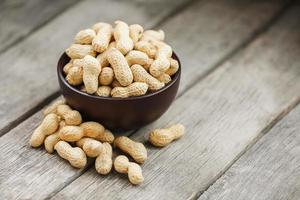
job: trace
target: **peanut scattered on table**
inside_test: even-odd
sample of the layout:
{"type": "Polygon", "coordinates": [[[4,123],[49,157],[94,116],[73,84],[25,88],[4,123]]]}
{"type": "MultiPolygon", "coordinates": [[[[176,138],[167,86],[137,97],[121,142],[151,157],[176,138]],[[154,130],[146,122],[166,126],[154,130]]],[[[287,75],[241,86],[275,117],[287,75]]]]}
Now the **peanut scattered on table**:
{"type": "Polygon", "coordinates": [[[96,171],[100,174],[105,175],[109,173],[111,171],[113,163],[112,158],[112,148],[110,144],[108,143],[103,143],[102,148],[101,154],[97,157],[95,161],[95,165],[96,171]]]}
{"type": "Polygon", "coordinates": [[[86,166],[87,160],[86,154],[84,152],[81,148],[77,147],[73,147],[68,143],[64,141],[60,141],[55,145],[54,149],[56,150],[60,157],[61,157],[69,161],[72,166],[76,168],[83,168],[86,166]]]}
{"type": "Polygon", "coordinates": [[[128,174],[128,178],[131,183],[135,185],[140,184],[144,181],[144,178],[142,174],[142,170],[140,166],[137,164],[133,162],[129,162],[129,160],[126,156],[122,155],[121,155],[117,157],[116,158],[114,162],[114,167],[117,172],[122,173],[126,173],[128,174]]]}
{"type": "Polygon", "coordinates": [[[175,140],[183,136],[184,134],[184,126],[181,124],[175,124],[177,125],[173,125],[167,128],[161,129],[156,129],[151,132],[149,138],[150,143],[154,145],[154,146],[161,147],[167,146],[169,144],[174,140],[175,140]]]}
{"type": "Polygon", "coordinates": [[[129,98],[135,96],[141,96],[159,90],[172,81],[172,78],[179,68],[179,62],[172,58],[172,49],[168,44],[164,42],[165,34],[163,30],[145,30],[141,25],[137,24],[129,25],[123,21],[119,20],[114,22],[114,25],[102,22],[98,22],[91,27],[78,32],[74,38],[74,42],[65,52],[71,59],[63,68],[65,75],[66,81],[71,85],[86,93],[99,96],[118,98],[129,98]],[[120,88],[114,89],[117,87],[126,87],[131,85],[135,86],[134,82],[142,82],[148,85],[147,89],[143,85],[143,92],[134,93],[134,95],[125,92],[131,92],[131,90],[122,90],[122,95],[115,95],[120,88]],[[137,64],[141,66],[146,70],[138,78],[134,78],[132,66],[137,64]]]}
{"type": "Polygon", "coordinates": [[[103,145],[102,147],[102,143],[92,138],[84,137],[76,142],[76,145],[81,148],[82,148],[85,153],[88,157],[96,157],[100,155],[102,151],[103,145]]]}
{"type": "Polygon", "coordinates": [[[59,134],[60,139],[69,142],[75,142],[81,139],[84,135],[83,129],[81,127],[77,126],[73,126],[67,125],[69,126],[65,126],[59,130],[58,134],[59,134]]]}
{"type": "Polygon", "coordinates": [[[59,131],[65,126],[65,122],[64,121],[60,121],[59,125],[59,129],[54,133],[46,137],[44,143],[45,148],[48,153],[53,153],[54,151],[54,146],[55,146],[57,142],[61,140],[59,136],[59,131]]]}
{"type": "Polygon", "coordinates": [[[70,106],[69,106],[65,104],[62,104],[57,106],[56,111],[57,115],[59,116],[64,120],[67,125],[77,125],[81,124],[82,120],[81,114],[78,111],[74,110],[71,109],[70,106]]]}
{"type": "Polygon", "coordinates": [[[38,147],[42,145],[47,135],[51,135],[52,134],[58,129],[59,125],[59,118],[56,114],[52,113],[46,115],[44,119],[40,125],[35,129],[30,139],[30,145],[33,147],[38,147]]]}
{"type": "Polygon", "coordinates": [[[110,144],[112,144],[114,140],[115,139],[113,134],[110,130],[106,129],[105,128],[104,132],[102,132],[94,138],[102,142],[106,142],[110,144]]]}
{"type": "Polygon", "coordinates": [[[138,163],[142,164],[147,158],[147,151],[145,147],[142,143],[136,142],[125,136],[120,136],[114,140],[114,146],[118,148],[124,152],[128,154],[138,163]]]}
{"type": "Polygon", "coordinates": [[[111,144],[114,140],[114,135],[108,130],[104,128],[104,126],[97,122],[89,121],[90,122],[85,122],[80,125],[80,126],[83,130],[84,134],[85,137],[89,137],[94,138],[102,142],[107,142],[111,144]]]}
{"type": "Polygon", "coordinates": [[[64,99],[62,100],[58,100],[54,102],[54,103],[47,107],[45,109],[43,112],[44,116],[45,116],[51,113],[57,114],[57,107],[60,105],[64,105],[66,103],[64,99]]]}

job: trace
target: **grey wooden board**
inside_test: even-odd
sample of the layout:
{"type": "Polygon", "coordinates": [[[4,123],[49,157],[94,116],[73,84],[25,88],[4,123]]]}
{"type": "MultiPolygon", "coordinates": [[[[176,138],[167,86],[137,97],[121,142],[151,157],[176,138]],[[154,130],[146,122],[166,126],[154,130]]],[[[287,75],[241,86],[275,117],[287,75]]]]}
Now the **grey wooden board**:
{"type": "Polygon", "coordinates": [[[37,29],[50,20],[66,9],[74,4],[80,0],[63,0],[65,1],[57,0],[51,0],[53,1],[45,0],[2,0],[0,3],[0,45],[0,52],[2,52],[9,48],[21,39],[26,37],[28,35],[33,31],[37,29]]]}
{"type": "Polygon", "coordinates": [[[1,199],[42,199],[72,181],[74,176],[78,176],[78,174],[82,173],[82,170],[78,170],[72,167],[56,155],[49,154],[43,149],[34,149],[30,147],[28,141],[32,132],[40,122],[42,113],[40,111],[39,113],[30,118],[30,120],[26,121],[9,133],[0,138],[1,148],[1,152],[0,159],[1,163],[0,168],[0,195],[1,199]]]}
{"type": "MultiPolygon", "coordinates": [[[[8,163],[7,165],[3,166],[3,171],[11,168],[11,172],[15,172],[8,175],[12,176],[7,182],[7,177],[6,173],[3,173],[3,183],[1,186],[5,191],[6,196],[10,195],[22,197],[23,196],[41,198],[51,195],[63,188],[66,185],[77,177],[81,175],[82,171],[74,171],[74,170],[66,172],[66,178],[59,173],[54,172],[57,171],[62,171],[69,170],[69,166],[63,167],[68,164],[64,162],[56,168],[48,173],[42,174],[40,173],[48,170],[49,166],[43,166],[33,167],[28,164],[28,167],[20,155],[25,155],[25,159],[32,159],[31,154],[35,154],[33,149],[29,148],[27,144],[27,139],[31,133],[34,127],[37,126],[37,121],[41,120],[39,113],[33,117],[29,119],[18,127],[5,135],[3,140],[4,141],[0,142],[1,146],[5,146],[9,147],[16,148],[16,150],[12,149],[5,151],[11,153],[6,155],[9,157],[17,157],[12,166],[8,163]],[[21,176],[18,172],[17,168],[21,168],[29,174],[37,174],[30,180],[22,182],[21,176]],[[4,138],[11,137],[12,142],[17,140],[13,138],[15,134],[19,134],[22,139],[22,143],[17,142],[13,145],[6,145],[6,139],[4,138]],[[20,145],[24,147],[21,151],[17,146],[20,145]],[[46,182],[50,181],[47,179],[51,179],[51,186],[46,182]],[[25,130],[25,127],[31,126],[31,128],[25,130]],[[48,187],[47,190],[43,190],[44,187],[48,187]],[[59,178],[56,178],[56,175],[59,175],[59,178]],[[16,165],[16,168],[12,167],[16,165]],[[38,118],[39,120],[35,119],[38,118]]],[[[214,5],[218,7],[217,4],[221,2],[217,1],[211,1],[212,5],[208,4],[208,8],[214,7],[214,5]]],[[[44,160],[49,158],[47,154],[43,157],[39,158],[38,162],[45,162],[44,160]]],[[[246,17],[243,16],[244,11],[241,11],[240,16],[242,17],[239,23],[243,23],[246,17]]],[[[253,8],[253,12],[248,12],[252,14],[247,15],[249,19],[253,17],[252,15],[257,8],[253,8]]],[[[218,40],[222,41],[224,37],[219,36],[211,39],[218,40]]],[[[196,5],[204,12],[206,7],[202,8],[201,3],[196,5]]],[[[268,19],[263,19],[259,25],[262,25],[268,19]]],[[[278,7],[272,7],[273,11],[278,10],[278,7]]],[[[206,48],[210,45],[207,42],[207,46],[201,47],[202,48],[206,48]]],[[[40,151],[40,154],[44,155],[44,151],[40,151]]],[[[190,13],[186,11],[186,16],[190,13]]],[[[199,17],[201,17],[201,12],[199,12],[199,17]]],[[[36,162],[36,160],[31,162],[32,164],[36,162]]],[[[48,161],[50,166],[52,161],[48,161]]],[[[97,176],[96,179],[102,178],[97,176]]],[[[107,177],[103,177],[103,179],[107,179],[107,177]]],[[[60,161],[62,159],[56,158],[60,161]]],[[[271,18],[271,12],[269,18],[271,18]]],[[[22,174],[22,171],[19,172],[22,174]]]]}
{"type": "Polygon", "coordinates": [[[221,62],[254,37],[266,23],[270,21],[270,16],[274,16],[278,11],[287,1],[258,1],[244,0],[242,1],[232,0],[221,1],[200,1],[198,6],[191,6],[189,9],[173,18],[161,27],[167,33],[166,38],[175,50],[181,59],[183,67],[182,76],[180,87],[180,91],[184,91],[190,87],[202,77],[213,69],[221,62]]]}
{"type": "MultiPolygon", "coordinates": [[[[96,1],[87,1],[68,11],[29,38],[1,56],[0,57],[1,66],[0,70],[5,69],[4,73],[0,73],[0,79],[2,80],[0,98],[0,134],[5,132],[29,112],[33,112],[34,108],[52,94],[58,91],[58,87],[55,68],[57,60],[64,48],[69,45],[74,35],[78,30],[87,26],[99,20],[104,21],[112,21],[118,18],[131,22],[141,23],[147,27],[155,25],[161,18],[166,16],[171,12],[174,1],[168,1],[161,4],[156,2],[157,8],[152,10],[148,9],[149,3],[145,5],[141,3],[133,5],[127,2],[121,2],[117,3],[113,1],[109,3],[105,2],[101,5],[108,5],[99,7],[95,6],[96,1]],[[76,16],[76,20],[70,20],[71,16],[76,16]],[[87,13],[82,12],[82,9],[89,10],[87,13]],[[111,12],[111,10],[118,10],[118,12],[111,12]],[[66,29],[66,24],[70,25],[66,29]]],[[[173,45],[175,50],[182,59],[184,69],[183,74],[181,91],[214,66],[214,65],[227,56],[235,49],[249,39],[255,33],[280,10],[286,1],[279,1],[275,3],[271,1],[258,2],[252,3],[248,0],[241,4],[237,0],[218,1],[200,1],[195,7],[191,7],[185,12],[170,20],[170,26],[169,22],[161,26],[167,32],[167,40],[173,45]],[[194,65],[198,66],[197,69],[189,67],[194,65]]],[[[179,7],[179,2],[175,1],[175,5],[179,7]]]]}
{"type": "Polygon", "coordinates": [[[1,92],[0,97],[0,135],[8,130],[15,125],[17,121],[26,117],[25,115],[29,112],[33,113],[36,107],[48,97],[58,91],[58,87],[56,73],[56,65],[59,58],[63,52],[71,43],[76,33],[81,29],[86,28],[99,21],[106,21],[111,23],[116,20],[121,19],[129,23],[139,23],[145,25],[145,27],[151,27],[162,20],[175,10],[179,9],[181,5],[186,4],[187,0],[180,0],[172,4],[170,0],[159,3],[153,2],[157,6],[151,9],[147,8],[149,4],[133,3],[129,1],[90,0],[81,2],[65,12],[41,29],[35,32],[23,41],[19,43],[1,55],[0,56],[0,77],[1,81],[0,88],[1,92]]]}
{"type": "Polygon", "coordinates": [[[278,124],[233,165],[219,180],[200,196],[199,200],[215,200],[219,199],[226,200],[251,200],[280,200],[296,200],[300,199],[300,129],[300,106],[299,106],[294,110],[278,124]]]}
{"type": "MultiPolygon", "coordinates": [[[[24,196],[28,197],[43,198],[54,194],[72,181],[77,177],[81,175],[82,171],[71,172],[69,171],[65,173],[67,177],[63,177],[61,173],[56,173],[56,170],[60,172],[61,171],[69,170],[69,166],[63,167],[68,164],[64,162],[57,168],[48,173],[40,173],[49,170],[49,166],[43,166],[33,167],[29,165],[28,168],[25,162],[21,158],[25,157],[25,159],[32,159],[31,153],[35,151],[28,146],[27,141],[28,136],[32,131],[33,129],[41,119],[41,115],[38,113],[16,128],[11,131],[5,135],[0,139],[4,138],[2,142],[0,141],[1,146],[4,146],[8,148],[15,146],[16,150],[12,149],[4,151],[11,153],[6,155],[8,157],[17,157],[13,163],[13,167],[8,163],[2,169],[3,172],[8,169],[12,168],[8,176],[13,176],[7,181],[7,176],[5,172],[2,176],[3,183],[1,186],[5,192],[4,194],[7,196],[11,195],[20,197],[24,196]],[[21,181],[24,179],[20,179],[22,173],[21,171],[19,175],[18,169],[21,168],[29,174],[35,174],[35,176],[29,180],[21,181]],[[19,134],[22,139],[22,143],[18,142],[15,142],[14,145],[6,145],[6,137],[12,137],[11,141],[18,141],[18,139],[14,139],[14,135],[19,134]],[[47,179],[51,179],[51,185],[49,186],[47,179]],[[25,130],[25,127],[31,126],[31,128],[25,130]],[[23,146],[22,151],[18,146],[19,145],[23,146]],[[44,187],[48,187],[47,191],[43,190],[44,187]],[[59,177],[55,178],[57,174],[59,177]]],[[[38,162],[45,162],[44,159],[49,159],[48,154],[43,157],[39,158],[38,162]]],[[[223,37],[217,37],[211,39],[217,40],[221,40],[223,37]]],[[[113,178],[110,176],[108,177],[103,177],[103,180],[109,178],[113,178]]],[[[217,4],[218,1],[212,1],[212,4],[217,4]]],[[[271,7],[275,10],[278,10],[279,7],[271,7]]],[[[240,16],[243,16],[244,11],[241,11],[240,16]]],[[[243,17],[240,23],[242,23],[245,19],[243,17]]],[[[94,177],[97,179],[101,178],[101,176],[94,177]]],[[[254,16],[248,15],[249,19],[254,16]]],[[[264,21],[262,21],[260,25],[263,25],[264,21]]],[[[41,155],[45,152],[40,151],[41,155]]],[[[50,160],[48,164],[52,165],[50,160]]],[[[126,179],[124,178],[125,183],[127,183],[126,179]]],[[[253,8],[252,15],[255,9],[253,8]]],[[[200,7],[202,5],[196,5],[200,7]]],[[[2,160],[8,160],[7,158],[2,160]]],[[[55,159],[62,160],[57,158],[55,159]]]]}
{"type": "Polygon", "coordinates": [[[286,15],[267,32],[255,40],[245,49],[226,62],[210,75],[183,94],[172,106],[170,110],[159,120],[138,131],[132,138],[138,141],[146,142],[149,131],[154,128],[165,126],[173,122],[183,123],[186,127],[186,135],[166,148],[160,149],[154,148],[147,144],[149,158],[143,166],[145,181],[142,185],[137,187],[130,184],[124,175],[112,174],[103,179],[93,170],[89,170],[58,193],[53,199],[137,199],[194,199],[225,172],[237,158],[241,155],[263,134],[267,127],[274,123],[300,101],[300,51],[298,42],[300,38],[299,9],[289,10],[286,15]]]}

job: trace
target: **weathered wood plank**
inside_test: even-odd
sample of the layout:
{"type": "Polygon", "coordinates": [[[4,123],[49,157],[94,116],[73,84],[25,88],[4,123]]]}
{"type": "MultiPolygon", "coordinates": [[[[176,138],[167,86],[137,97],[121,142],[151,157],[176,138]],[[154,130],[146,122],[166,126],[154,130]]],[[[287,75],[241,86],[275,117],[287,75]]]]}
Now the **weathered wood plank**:
{"type": "MultiPolygon", "coordinates": [[[[163,3],[154,2],[155,7],[150,3],[145,4],[113,1],[108,4],[105,0],[98,4],[94,1],[84,2],[65,13],[36,33],[0,57],[1,67],[0,79],[2,80],[0,98],[0,134],[10,129],[17,123],[36,110],[36,106],[45,100],[49,95],[58,91],[55,69],[57,60],[64,48],[69,45],[71,39],[78,30],[98,20],[111,21],[120,18],[130,22],[140,23],[150,27],[158,23],[174,9],[185,3],[181,1],[162,1],[163,3]],[[70,21],[70,16],[76,16],[76,20],[70,21]],[[119,10],[112,14],[111,10],[119,10]],[[82,10],[88,10],[87,14],[82,10]],[[67,29],[65,24],[69,24],[67,29]],[[26,89],[22,88],[26,85],[26,89]]],[[[275,2],[271,0],[262,2],[254,2],[249,0],[242,2],[234,0],[225,1],[202,1],[194,8],[190,8],[183,15],[179,15],[161,27],[166,30],[168,40],[182,59],[184,67],[181,92],[221,60],[227,56],[235,49],[250,38],[281,9],[285,1],[275,2]],[[198,66],[192,68],[188,66],[198,66]]]]}
{"type": "Polygon", "coordinates": [[[67,8],[78,2],[80,0],[65,0],[67,1],[54,0],[50,1],[46,0],[6,0],[0,2],[0,41],[1,45],[0,48],[0,52],[2,52],[9,48],[21,39],[26,37],[33,31],[37,29],[55,17],[67,8]]]}
{"type": "Polygon", "coordinates": [[[99,199],[103,198],[112,199],[190,199],[194,198],[216,180],[253,142],[261,136],[266,128],[277,120],[300,100],[300,56],[300,50],[297,42],[300,38],[299,7],[293,7],[286,15],[267,32],[253,42],[245,49],[226,62],[210,75],[185,93],[178,99],[167,113],[158,121],[138,131],[132,138],[146,143],[147,134],[152,128],[165,126],[171,122],[181,122],[186,126],[187,132],[182,139],[163,149],[156,149],[147,144],[149,158],[143,166],[145,183],[138,187],[133,186],[121,175],[113,174],[104,179],[94,172],[96,170],[90,170],[81,176],[57,194],[53,199],[99,199]]]}
{"type": "Polygon", "coordinates": [[[73,168],[57,156],[46,153],[44,149],[34,149],[30,148],[28,141],[30,137],[30,134],[40,122],[42,116],[41,112],[31,117],[30,121],[26,121],[9,133],[0,138],[1,146],[1,153],[0,158],[1,162],[0,173],[0,193],[1,199],[43,199],[53,192],[58,188],[61,188],[72,180],[74,176],[75,176],[83,172],[73,168]],[[57,176],[52,176],[54,172],[57,176]],[[28,134],[21,134],[26,133],[28,134]]]}
{"type": "Polygon", "coordinates": [[[299,106],[294,110],[278,124],[233,165],[219,180],[200,196],[199,200],[207,200],[211,199],[216,200],[218,199],[227,200],[246,200],[250,199],[261,200],[267,200],[271,199],[275,200],[280,199],[286,199],[293,200],[300,199],[300,148],[299,150],[300,143],[300,106],[299,106]]]}
{"type": "Polygon", "coordinates": [[[270,22],[270,16],[277,15],[278,11],[287,1],[253,1],[245,0],[241,1],[231,0],[225,1],[217,1],[217,3],[206,1],[201,1],[202,9],[195,6],[190,8],[187,12],[180,14],[160,27],[167,32],[167,40],[172,46],[180,57],[184,68],[182,72],[182,77],[180,87],[180,91],[186,90],[202,77],[211,71],[225,59],[241,47],[249,42],[253,39],[266,23],[270,22]]]}

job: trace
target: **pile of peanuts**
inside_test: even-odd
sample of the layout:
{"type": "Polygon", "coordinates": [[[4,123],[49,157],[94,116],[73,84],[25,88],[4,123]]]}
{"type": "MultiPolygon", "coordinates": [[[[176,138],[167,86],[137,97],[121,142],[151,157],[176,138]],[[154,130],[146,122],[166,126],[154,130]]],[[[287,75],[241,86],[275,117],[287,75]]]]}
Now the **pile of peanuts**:
{"type": "Polygon", "coordinates": [[[99,96],[108,97],[119,97],[124,98],[134,96],[139,96],[158,90],[162,88],[171,81],[172,77],[177,71],[179,67],[178,61],[172,58],[172,48],[164,42],[165,35],[162,30],[148,30],[144,31],[143,27],[137,24],[129,25],[122,21],[115,21],[115,26],[101,22],[94,24],[91,29],[87,29],[79,31],[74,39],[74,44],[65,50],[66,54],[70,57],[70,61],[64,66],[63,70],[66,76],[66,81],[71,85],[78,87],[81,91],[99,96]]]}
{"type": "MultiPolygon", "coordinates": [[[[87,157],[95,158],[95,168],[98,173],[104,175],[108,174],[112,169],[113,165],[116,172],[128,174],[129,181],[134,185],[141,184],[144,180],[141,167],[139,164],[143,164],[147,158],[147,150],[143,144],[132,140],[126,136],[122,136],[115,138],[111,131],[107,130],[100,123],[91,121],[83,122],[80,113],[68,106],[64,100],[58,100],[44,110],[44,118],[42,122],[34,131],[30,139],[30,145],[33,147],[39,147],[43,145],[48,153],[57,152],[59,156],[66,160],[75,168],[84,168],[87,164],[87,157]],[[113,154],[113,147],[117,148],[132,158],[134,162],[131,162],[126,155],[120,155],[116,157],[113,154]],[[113,157],[115,158],[113,162],[113,157]]],[[[153,130],[149,135],[149,142],[156,147],[162,147],[166,146],[175,140],[183,136],[184,132],[184,126],[180,124],[176,124],[166,128],[153,130]]]]}

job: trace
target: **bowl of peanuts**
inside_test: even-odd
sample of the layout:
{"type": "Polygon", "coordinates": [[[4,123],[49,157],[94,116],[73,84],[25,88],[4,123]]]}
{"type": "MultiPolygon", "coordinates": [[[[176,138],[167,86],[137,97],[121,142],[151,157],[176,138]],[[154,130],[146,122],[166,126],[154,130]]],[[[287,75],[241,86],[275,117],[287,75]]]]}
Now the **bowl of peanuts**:
{"type": "Polygon", "coordinates": [[[59,60],[57,68],[58,79],[61,91],[67,102],[70,106],[82,113],[83,117],[89,120],[97,121],[109,128],[113,130],[134,130],[150,123],[156,120],[164,113],[165,113],[173,101],[177,93],[180,81],[181,67],[179,59],[170,46],[164,42],[165,34],[162,30],[144,30],[142,26],[135,24],[129,25],[122,21],[115,21],[114,26],[110,24],[102,22],[96,23],[90,28],[79,31],[74,39],[74,43],[69,46],[59,60]]]}

